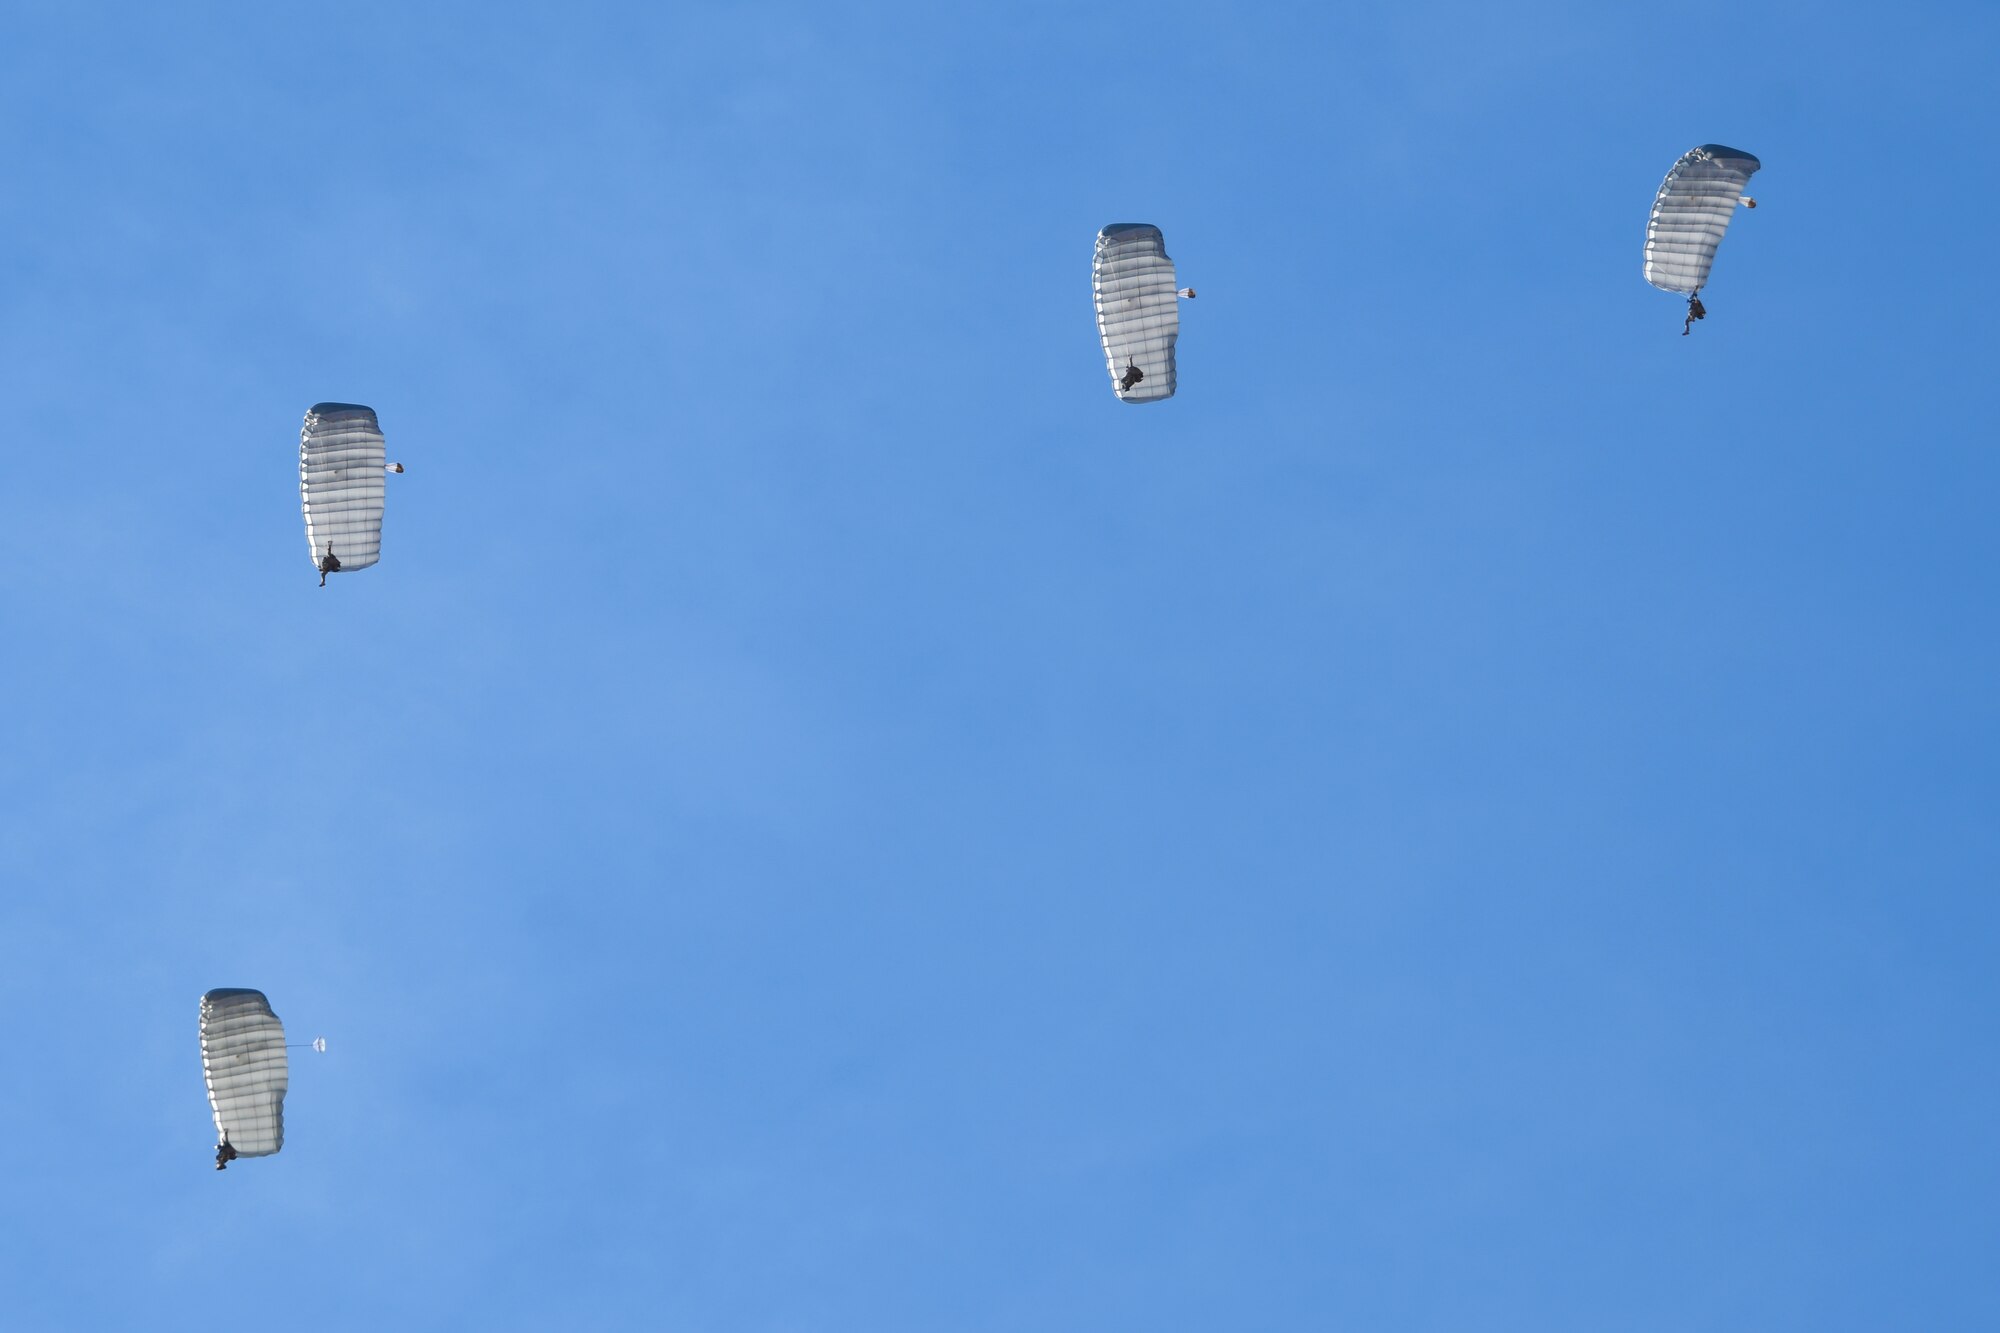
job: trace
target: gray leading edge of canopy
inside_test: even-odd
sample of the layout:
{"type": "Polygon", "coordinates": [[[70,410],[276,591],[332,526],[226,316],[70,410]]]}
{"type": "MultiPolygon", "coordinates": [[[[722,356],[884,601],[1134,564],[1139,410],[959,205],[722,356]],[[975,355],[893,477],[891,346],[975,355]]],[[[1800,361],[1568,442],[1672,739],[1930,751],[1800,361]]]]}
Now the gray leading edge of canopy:
{"type": "Polygon", "coordinates": [[[1725,146],[1707,143],[1682,156],[1667,175],[1654,201],[1647,232],[1644,272],[1647,281],[1658,288],[1692,296],[1706,286],[1717,249],[1731,221],[1750,178],[1762,165],[1755,156],[1725,146]]]}
{"type": "Polygon", "coordinates": [[[204,1074],[219,1140],[225,1139],[240,1158],[275,1155],[283,1146],[283,1103],[288,1087],[288,1066],[283,1027],[263,994],[253,989],[223,988],[205,992],[200,1001],[200,1037],[204,1074]]]}
{"type": "Polygon", "coordinates": [[[1097,323],[1115,393],[1127,403],[1157,402],[1172,397],[1176,389],[1175,346],[1178,334],[1178,302],[1176,274],[1159,229],[1153,225],[1121,223],[1106,226],[1098,233],[1093,268],[1093,284],[1097,323]],[[1128,389],[1120,386],[1129,365],[1135,365],[1144,376],[1128,389]]]}
{"type": "Polygon", "coordinates": [[[301,494],[311,555],[316,569],[330,546],[343,574],[378,563],[384,503],[386,447],[374,410],[362,405],[326,402],[314,405],[305,415],[300,447],[301,494]]]}

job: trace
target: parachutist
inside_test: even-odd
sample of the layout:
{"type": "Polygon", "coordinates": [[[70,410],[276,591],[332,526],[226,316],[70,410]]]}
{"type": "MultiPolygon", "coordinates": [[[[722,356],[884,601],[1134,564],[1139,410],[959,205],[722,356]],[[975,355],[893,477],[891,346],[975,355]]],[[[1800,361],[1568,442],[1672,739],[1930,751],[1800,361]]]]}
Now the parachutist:
{"type": "Polygon", "coordinates": [[[333,554],[332,544],[329,540],[326,554],[316,563],[321,576],[319,586],[323,588],[326,584],[326,576],[331,572],[339,572],[342,567],[337,557],[333,554]]]}
{"type": "Polygon", "coordinates": [[[216,1167],[218,1171],[225,1170],[228,1162],[235,1159],[239,1155],[237,1151],[228,1141],[226,1131],[216,1150],[216,1167]]]}
{"type": "Polygon", "coordinates": [[[1122,375],[1119,382],[1121,392],[1128,392],[1138,383],[1144,379],[1144,372],[1139,369],[1134,361],[1128,359],[1128,365],[1122,375]]]}
{"type": "Polygon", "coordinates": [[[1688,313],[1684,323],[1683,336],[1687,336],[1691,331],[1691,323],[1697,320],[1705,319],[1706,313],[1705,308],[1696,295],[1690,294],[1689,299],[1688,313]]]}

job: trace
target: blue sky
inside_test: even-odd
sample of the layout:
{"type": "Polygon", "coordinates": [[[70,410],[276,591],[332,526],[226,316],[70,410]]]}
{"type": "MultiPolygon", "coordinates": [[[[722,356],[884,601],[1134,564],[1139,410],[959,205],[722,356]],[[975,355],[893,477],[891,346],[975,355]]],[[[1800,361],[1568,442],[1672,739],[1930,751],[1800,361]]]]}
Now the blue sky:
{"type": "Polygon", "coordinates": [[[1991,7],[1969,5],[1381,6],[510,6],[11,6],[0,20],[0,345],[13,465],[0,492],[0,992],[11,1011],[0,1282],[10,1329],[208,1328],[220,1311],[294,1328],[1805,1330],[1992,1327],[1996,1162],[1994,532],[1991,7]],[[284,1153],[215,1174],[194,1033],[197,996],[250,985],[329,1055],[295,1060],[284,1153]],[[372,404],[407,475],[391,480],[381,566],[316,588],[295,495],[298,419],[320,399],[372,404]],[[1179,397],[1147,409],[1116,402],[1090,324],[1091,238],[1109,221],[1155,222],[1199,301],[1183,307],[1179,397]],[[1646,205],[1677,155],[1712,140],[1763,158],[1694,330],[1639,274],[1646,205]]]}

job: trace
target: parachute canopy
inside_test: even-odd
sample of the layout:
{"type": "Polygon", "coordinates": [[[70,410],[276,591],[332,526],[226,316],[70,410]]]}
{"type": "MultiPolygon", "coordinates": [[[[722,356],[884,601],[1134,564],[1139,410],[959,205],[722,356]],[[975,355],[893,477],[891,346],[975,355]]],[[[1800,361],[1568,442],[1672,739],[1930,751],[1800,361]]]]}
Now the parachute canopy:
{"type": "Polygon", "coordinates": [[[200,1036],[204,1074],[218,1136],[242,1158],[276,1154],[283,1146],[283,1103],[288,1087],[288,1068],[283,1027],[263,994],[253,989],[224,988],[208,991],[200,1001],[200,1036]]]}
{"type": "Polygon", "coordinates": [[[1178,294],[1174,265],[1165,250],[1162,231],[1148,224],[1109,224],[1097,236],[1093,275],[1097,324],[1116,394],[1127,403],[1155,402],[1172,397],[1176,388],[1175,346],[1178,334],[1178,294]]]}
{"type": "Polygon", "coordinates": [[[1654,201],[1647,232],[1644,271],[1646,280],[1657,288],[1693,296],[1706,285],[1716,252],[1752,174],[1761,168],[1759,160],[1750,154],[1714,143],[1696,147],[1680,158],[1667,175],[1654,201]]]}
{"type": "Polygon", "coordinates": [[[301,433],[300,462],[302,502],[314,564],[324,572],[351,572],[378,563],[384,503],[386,446],[374,410],[365,406],[342,403],[317,403],[307,412],[301,433]],[[323,564],[329,552],[337,563],[323,564]]]}

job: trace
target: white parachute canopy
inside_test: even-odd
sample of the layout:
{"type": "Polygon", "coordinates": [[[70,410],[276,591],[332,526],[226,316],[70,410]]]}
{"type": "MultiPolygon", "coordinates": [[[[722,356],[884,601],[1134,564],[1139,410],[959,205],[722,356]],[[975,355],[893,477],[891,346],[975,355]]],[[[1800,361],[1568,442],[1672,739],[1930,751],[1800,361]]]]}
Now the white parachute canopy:
{"type": "Polygon", "coordinates": [[[253,989],[223,988],[205,992],[200,1001],[200,1038],[204,1073],[217,1134],[241,1158],[276,1154],[283,1145],[283,1104],[289,1083],[284,1030],[263,993],[253,989]]]}
{"type": "Polygon", "coordinates": [[[1098,329],[1117,397],[1128,403],[1156,402],[1172,397],[1176,389],[1175,345],[1178,337],[1178,292],[1174,265],[1165,250],[1162,232],[1153,225],[1121,223],[1106,226],[1098,233],[1093,268],[1093,285],[1098,329]]]}
{"type": "Polygon", "coordinates": [[[1757,157],[1714,143],[1691,149],[1671,169],[1660,188],[1652,208],[1645,247],[1644,276],[1651,285],[1693,297],[1706,285],[1718,247],[1740,202],[1754,209],[1755,201],[1742,196],[1751,176],[1761,167],[1757,157]]]}
{"type": "Polygon", "coordinates": [[[379,561],[387,464],[385,442],[374,410],[362,405],[326,402],[314,405],[305,415],[300,448],[301,493],[308,537],[315,567],[323,573],[354,572],[379,561]]]}

